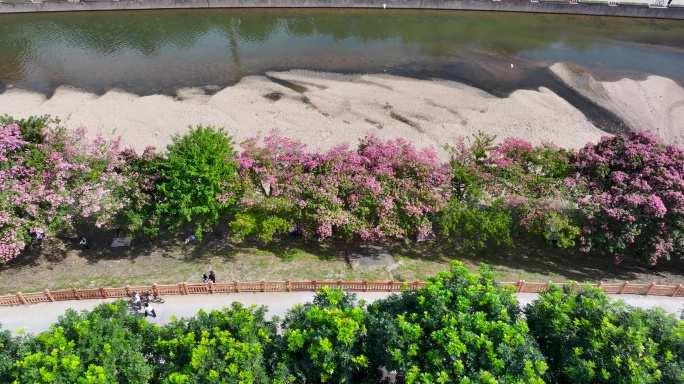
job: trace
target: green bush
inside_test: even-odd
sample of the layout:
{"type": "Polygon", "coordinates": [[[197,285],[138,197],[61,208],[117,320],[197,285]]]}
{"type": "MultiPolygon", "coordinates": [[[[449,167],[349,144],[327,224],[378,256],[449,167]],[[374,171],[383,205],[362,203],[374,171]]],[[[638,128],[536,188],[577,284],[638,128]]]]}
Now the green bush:
{"type": "Polygon", "coordinates": [[[358,303],[354,294],[344,292],[338,288],[331,289],[324,287],[317,294],[313,302],[296,306],[288,312],[282,323],[283,335],[281,353],[285,363],[300,382],[306,383],[310,382],[347,383],[361,383],[364,379],[364,375],[369,366],[364,350],[366,329],[364,323],[365,316],[364,303],[358,303]]]}
{"type": "Polygon", "coordinates": [[[667,315],[661,310],[649,310],[635,309],[620,302],[611,301],[599,288],[584,287],[580,292],[574,292],[571,286],[560,287],[552,286],[548,291],[541,293],[539,299],[526,307],[525,312],[530,329],[550,367],[547,378],[549,382],[569,383],[684,383],[682,360],[684,362],[684,322],[675,319],[673,315],[667,315]]]}
{"type": "Polygon", "coordinates": [[[451,271],[441,273],[429,280],[426,288],[415,292],[404,291],[401,296],[391,296],[386,299],[377,301],[370,306],[367,318],[369,367],[385,366],[388,371],[396,370],[398,379],[411,383],[542,383],[542,376],[546,369],[545,360],[530,335],[515,298],[511,293],[494,282],[492,272],[483,266],[479,274],[470,274],[462,264],[454,261],[451,271]]]}
{"type": "Polygon", "coordinates": [[[278,384],[292,381],[283,367],[275,362],[274,347],[278,339],[275,323],[265,320],[266,307],[244,307],[239,303],[234,302],[230,308],[225,308],[221,311],[199,312],[194,318],[175,320],[161,329],[159,340],[155,344],[154,366],[156,382],[171,383],[268,383],[278,384]]]}

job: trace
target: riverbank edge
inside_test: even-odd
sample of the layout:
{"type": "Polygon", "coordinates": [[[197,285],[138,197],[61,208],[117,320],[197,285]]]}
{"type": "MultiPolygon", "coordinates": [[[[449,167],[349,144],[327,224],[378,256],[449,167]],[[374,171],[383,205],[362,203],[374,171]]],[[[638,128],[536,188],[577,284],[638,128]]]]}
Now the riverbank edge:
{"type": "Polygon", "coordinates": [[[628,5],[610,6],[606,4],[588,3],[576,3],[552,1],[530,2],[518,0],[500,1],[476,0],[405,0],[399,1],[377,0],[202,0],[126,0],[122,1],[92,0],[53,2],[42,2],[38,0],[34,3],[11,2],[0,3],[0,13],[62,12],[75,11],[91,11],[151,9],[232,8],[364,8],[465,10],[539,13],[608,16],[669,19],[684,19],[684,7],[652,8],[645,5],[628,5]]]}

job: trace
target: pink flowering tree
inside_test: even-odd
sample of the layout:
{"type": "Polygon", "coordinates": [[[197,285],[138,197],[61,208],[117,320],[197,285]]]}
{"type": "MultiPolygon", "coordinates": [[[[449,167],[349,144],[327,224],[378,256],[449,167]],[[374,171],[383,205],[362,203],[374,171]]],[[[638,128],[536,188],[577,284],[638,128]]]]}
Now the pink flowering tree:
{"type": "MultiPolygon", "coordinates": [[[[285,233],[293,228],[293,223],[302,221],[302,215],[299,206],[305,179],[304,172],[310,156],[305,150],[305,144],[282,136],[275,130],[263,138],[259,136],[251,138],[241,144],[242,150],[238,160],[239,167],[237,180],[239,199],[236,204],[238,208],[234,218],[230,225],[236,240],[242,240],[246,235],[255,234],[264,242],[271,241],[276,233],[285,233]]],[[[236,195],[235,191],[231,191],[220,199],[230,198],[236,195]]]]}
{"type": "Polygon", "coordinates": [[[579,230],[569,215],[574,189],[570,188],[565,180],[570,174],[570,163],[571,153],[550,144],[535,146],[518,138],[508,138],[499,144],[494,144],[495,137],[480,132],[471,139],[457,141],[454,146],[444,146],[451,156],[449,164],[451,171],[450,184],[452,198],[440,218],[440,225],[443,235],[469,247],[478,248],[490,244],[512,244],[514,235],[541,236],[561,247],[573,246],[579,230]]]}
{"type": "Polygon", "coordinates": [[[242,211],[231,225],[238,234],[260,233],[263,240],[269,240],[273,234],[292,228],[292,221],[302,225],[303,235],[316,237],[321,241],[336,234],[351,238],[370,240],[386,237],[402,237],[431,230],[429,215],[440,210],[446,201],[445,189],[448,169],[438,161],[435,152],[428,150],[417,150],[403,139],[384,141],[372,136],[363,139],[355,151],[343,145],[326,152],[308,153],[302,143],[280,136],[276,131],[263,139],[251,139],[243,144],[243,152],[240,158],[241,175],[246,191],[238,204],[242,211]]]}
{"type": "Polygon", "coordinates": [[[126,197],[128,204],[116,215],[116,222],[117,228],[125,229],[127,233],[135,233],[139,231],[151,236],[158,235],[161,223],[158,204],[163,200],[157,189],[162,177],[161,169],[166,158],[153,147],[147,147],[141,155],[129,147],[121,152],[122,161],[119,166],[119,172],[127,177],[127,183],[117,190],[126,197]]]}
{"type": "Polygon", "coordinates": [[[597,247],[616,255],[617,263],[625,254],[632,253],[636,258],[654,265],[661,259],[668,260],[675,255],[680,255],[684,249],[684,150],[673,145],[665,145],[648,132],[633,132],[626,136],[605,137],[597,144],[588,144],[578,153],[574,164],[578,183],[588,190],[588,194],[577,201],[586,219],[586,223],[582,230],[582,240],[586,248],[597,247]]]}
{"type": "Polygon", "coordinates": [[[306,215],[306,222],[321,240],[332,235],[335,231],[346,237],[357,235],[363,240],[371,240],[386,237],[400,238],[429,232],[432,228],[430,216],[441,210],[448,199],[447,183],[449,169],[439,162],[434,151],[429,149],[419,150],[403,139],[383,141],[372,135],[361,140],[356,150],[352,150],[345,146],[339,146],[328,152],[315,156],[308,166],[308,188],[303,191],[302,208],[306,215]]]}
{"type": "Polygon", "coordinates": [[[126,183],[126,177],[118,169],[120,162],[118,141],[107,141],[101,138],[90,140],[85,139],[85,129],[69,132],[58,125],[58,121],[43,117],[17,121],[5,116],[0,123],[0,194],[2,201],[0,208],[0,230],[3,234],[0,249],[0,259],[6,261],[16,257],[31,240],[61,230],[68,229],[76,222],[88,222],[100,227],[111,223],[115,213],[127,204],[126,194],[119,191],[126,183]]]}

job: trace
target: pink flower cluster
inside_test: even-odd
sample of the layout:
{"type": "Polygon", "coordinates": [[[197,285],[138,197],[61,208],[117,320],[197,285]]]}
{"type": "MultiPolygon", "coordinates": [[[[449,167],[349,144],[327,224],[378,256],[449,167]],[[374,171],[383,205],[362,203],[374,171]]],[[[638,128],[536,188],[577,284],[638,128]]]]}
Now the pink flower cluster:
{"type": "Polygon", "coordinates": [[[601,246],[619,256],[631,251],[638,257],[654,265],[661,259],[667,259],[682,252],[684,248],[684,224],[681,219],[684,208],[684,151],[672,145],[664,145],[648,132],[633,132],[627,137],[616,136],[602,139],[598,144],[589,144],[577,154],[574,167],[577,172],[577,182],[587,190],[588,195],[577,200],[587,220],[583,238],[586,246],[601,246]]]}
{"type": "Polygon", "coordinates": [[[0,208],[0,230],[2,237],[0,244],[0,260],[7,261],[17,256],[34,234],[52,232],[70,227],[75,219],[90,220],[95,226],[102,226],[112,221],[113,215],[128,204],[127,193],[120,192],[127,182],[127,176],[120,172],[120,141],[107,141],[99,137],[93,140],[85,140],[85,129],[68,132],[62,127],[43,130],[43,140],[38,143],[30,143],[20,140],[21,132],[16,124],[0,127],[0,194],[2,201],[0,208]]]}
{"type": "MultiPolygon", "coordinates": [[[[280,136],[276,131],[265,137],[248,139],[243,145],[243,151],[240,157],[241,177],[245,187],[244,197],[237,204],[245,211],[268,208],[269,200],[279,197],[292,203],[284,209],[282,204],[277,206],[280,214],[302,225],[303,235],[316,236],[322,241],[336,233],[352,236],[356,235],[366,240],[389,236],[402,237],[424,230],[429,222],[426,216],[440,210],[448,199],[448,195],[445,191],[448,178],[448,168],[439,162],[433,150],[418,150],[403,139],[384,141],[373,136],[365,137],[355,150],[346,145],[340,145],[327,152],[307,152],[303,143],[280,136]]],[[[272,214],[278,213],[267,209],[272,214]]]]}

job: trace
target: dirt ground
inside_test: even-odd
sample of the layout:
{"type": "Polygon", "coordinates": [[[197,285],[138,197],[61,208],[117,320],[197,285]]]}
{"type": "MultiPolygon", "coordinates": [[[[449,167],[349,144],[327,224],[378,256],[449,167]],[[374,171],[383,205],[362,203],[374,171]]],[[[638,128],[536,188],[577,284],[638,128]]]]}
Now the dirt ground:
{"type": "Polygon", "coordinates": [[[104,232],[90,236],[90,249],[80,248],[76,238],[53,238],[40,246],[30,249],[18,258],[0,266],[0,294],[62,289],[106,286],[115,287],[119,286],[157,283],[200,282],[202,274],[214,269],[219,281],[302,280],[346,280],[411,281],[427,279],[440,271],[448,269],[451,260],[459,260],[475,272],[481,262],[489,264],[496,273],[498,281],[509,281],[562,282],[572,280],[582,282],[606,282],[625,281],[646,283],[675,284],[684,283],[684,261],[664,262],[653,268],[628,260],[616,267],[611,257],[595,253],[582,253],[576,249],[563,250],[541,243],[522,242],[513,248],[488,248],[476,252],[460,250],[456,247],[438,242],[417,243],[410,241],[395,241],[382,244],[399,263],[394,268],[374,267],[350,269],[343,254],[350,246],[342,242],[327,241],[323,243],[285,236],[267,245],[247,242],[239,244],[229,241],[225,236],[208,234],[199,242],[184,244],[179,238],[163,237],[154,239],[134,238],[130,247],[111,248],[110,243],[117,234],[104,232]]]}

